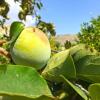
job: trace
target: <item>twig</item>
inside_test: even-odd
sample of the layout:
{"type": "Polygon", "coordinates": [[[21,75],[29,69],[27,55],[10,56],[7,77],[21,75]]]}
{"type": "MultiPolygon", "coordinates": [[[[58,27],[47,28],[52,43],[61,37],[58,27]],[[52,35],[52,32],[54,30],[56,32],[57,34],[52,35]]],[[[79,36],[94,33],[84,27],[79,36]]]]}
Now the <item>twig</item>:
{"type": "Polygon", "coordinates": [[[2,46],[5,42],[6,44],[6,40],[0,40],[0,46],[2,46]]]}
{"type": "Polygon", "coordinates": [[[61,51],[55,50],[50,50],[55,53],[57,53],[61,51]]]}
{"type": "Polygon", "coordinates": [[[4,49],[5,48],[0,47],[0,55],[3,55],[7,57],[8,58],[10,58],[10,53],[4,49]]]}

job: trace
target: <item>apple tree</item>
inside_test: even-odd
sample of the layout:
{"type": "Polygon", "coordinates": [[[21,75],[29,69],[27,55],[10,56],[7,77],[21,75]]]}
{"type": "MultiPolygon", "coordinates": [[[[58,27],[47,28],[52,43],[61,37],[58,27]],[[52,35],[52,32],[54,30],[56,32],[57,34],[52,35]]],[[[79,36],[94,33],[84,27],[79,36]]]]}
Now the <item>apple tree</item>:
{"type": "MultiPolygon", "coordinates": [[[[52,23],[42,21],[42,19],[40,15],[36,13],[38,12],[37,11],[41,9],[43,6],[43,2],[42,4],[41,0],[14,0],[15,4],[17,2],[21,3],[20,4],[21,9],[18,14],[18,18],[21,20],[25,20],[24,21],[26,20],[26,16],[29,15],[36,17],[36,26],[43,31],[48,34],[49,32],[49,34],[54,36],[56,34],[54,24],[52,23]]],[[[1,19],[0,21],[2,27],[4,23],[4,20],[5,18],[5,20],[9,20],[8,12],[10,11],[10,7],[8,3],[7,4],[6,0],[2,0],[1,2],[0,0],[0,15],[4,18],[2,21],[1,19]]]]}
{"type": "Polygon", "coordinates": [[[92,18],[90,22],[84,23],[81,25],[81,29],[79,33],[78,32],[79,43],[84,43],[91,46],[92,47],[96,49],[100,52],[100,38],[99,40],[100,36],[100,16],[96,17],[98,18],[92,18]]]}

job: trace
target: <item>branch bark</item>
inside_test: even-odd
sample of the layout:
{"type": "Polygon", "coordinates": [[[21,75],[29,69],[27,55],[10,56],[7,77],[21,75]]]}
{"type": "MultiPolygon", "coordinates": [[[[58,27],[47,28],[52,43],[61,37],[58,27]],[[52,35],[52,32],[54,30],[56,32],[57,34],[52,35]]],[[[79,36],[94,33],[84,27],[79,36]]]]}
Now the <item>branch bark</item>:
{"type": "Polygon", "coordinates": [[[3,55],[7,57],[8,58],[10,58],[10,53],[4,49],[5,48],[0,47],[0,55],[3,55]]]}
{"type": "Polygon", "coordinates": [[[8,41],[4,40],[0,40],[0,46],[1,46],[8,41]]]}

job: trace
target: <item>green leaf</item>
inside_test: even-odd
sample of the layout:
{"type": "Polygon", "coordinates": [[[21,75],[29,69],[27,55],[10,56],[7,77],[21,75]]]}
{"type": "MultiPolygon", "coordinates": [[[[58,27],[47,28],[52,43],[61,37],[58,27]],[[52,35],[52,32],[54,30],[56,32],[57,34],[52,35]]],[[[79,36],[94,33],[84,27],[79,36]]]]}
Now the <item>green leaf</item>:
{"type": "Polygon", "coordinates": [[[76,72],[77,76],[79,79],[91,82],[100,82],[100,62],[99,64],[100,60],[99,57],[98,57],[94,55],[87,55],[78,60],[75,64],[76,68],[76,72]]]}
{"type": "Polygon", "coordinates": [[[43,99],[43,96],[46,96],[46,98],[51,98],[52,96],[52,95],[45,80],[44,80],[42,76],[40,76],[38,72],[33,68],[25,66],[19,65],[0,65],[0,95],[5,95],[7,96],[3,98],[6,98],[8,96],[12,96],[9,98],[16,98],[14,97],[23,98],[27,98],[25,99],[20,99],[23,100],[29,100],[34,99],[38,100],[36,99],[39,98],[41,100],[41,96],[43,99]]]}
{"type": "Polygon", "coordinates": [[[12,23],[10,29],[10,36],[11,42],[11,46],[13,46],[16,40],[24,28],[24,24],[21,22],[16,21],[12,23]]]}
{"type": "Polygon", "coordinates": [[[40,6],[43,7],[43,3],[41,2],[40,1],[40,6]]]}
{"type": "Polygon", "coordinates": [[[92,62],[95,63],[100,64],[100,56],[98,56],[94,58],[92,62]]]}
{"type": "Polygon", "coordinates": [[[88,100],[88,97],[85,91],[84,92],[85,88],[83,91],[83,88],[80,88],[72,83],[68,80],[62,75],[61,76],[61,77],[64,81],[65,83],[70,85],[81,97],[85,100],[88,100]]]}
{"type": "Polygon", "coordinates": [[[8,19],[10,18],[7,16],[9,11],[9,4],[4,0],[2,0],[0,3],[0,14],[3,18],[8,19]]]}
{"type": "Polygon", "coordinates": [[[72,48],[75,48],[73,49],[71,49],[70,52],[71,53],[75,64],[76,70],[77,79],[78,77],[79,79],[91,82],[100,82],[100,64],[99,61],[100,63],[100,58],[97,54],[97,51],[96,50],[92,51],[91,51],[89,47],[85,47],[85,45],[81,46],[83,45],[80,45],[80,49],[78,51],[77,47],[78,49],[78,45],[72,48]],[[73,50],[75,49],[75,51],[73,50]]]}
{"type": "Polygon", "coordinates": [[[85,45],[83,44],[80,44],[76,45],[70,48],[70,52],[73,57],[76,52],[77,52],[81,49],[83,49],[85,45]]]}
{"type": "Polygon", "coordinates": [[[51,99],[51,98],[46,96],[42,96],[38,98],[35,99],[31,98],[24,97],[20,96],[9,96],[5,95],[7,96],[2,96],[1,95],[0,100],[53,100],[55,99],[51,99]]]}
{"type": "Polygon", "coordinates": [[[70,48],[70,52],[72,56],[75,63],[85,56],[88,55],[96,55],[97,53],[97,52],[94,48],[92,52],[90,47],[85,45],[86,44],[80,44],[78,45],[77,45],[73,47],[70,48]]]}
{"type": "Polygon", "coordinates": [[[68,78],[72,78],[70,79],[75,78],[76,78],[76,72],[73,60],[69,52],[69,50],[64,50],[66,51],[62,51],[56,54],[52,57],[51,58],[48,62],[47,65],[42,74],[47,80],[58,82],[61,82],[60,75],[62,75],[68,78]]]}
{"type": "Polygon", "coordinates": [[[78,78],[80,78],[80,79],[92,82],[100,82],[100,64],[90,63],[88,63],[88,64],[84,66],[85,65],[80,64],[82,65],[79,67],[78,66],[77,73],[78,78]]]}
{"type": "Polygon", "coordinates": [[[42,7],[40,3],[36,3],[36,4],[39,10],[40,8],[41,10],[41,6],[42,7]]]}
{"type": "Polygon", "coordinates": [[[100,100],[100,83],[96,83],[91,85],[90,85],[88,89],[91,97],[91,100],[100,100]]]}
{"type": "Polygon", "coordinates": [[[87,55],[81,58],[76,62],[75,63],[76,68],[77,70],[80,69],[81,66],[85,66],[91,63],[93,63],[93,61],[96,56],[94,55],[87,55]]]}

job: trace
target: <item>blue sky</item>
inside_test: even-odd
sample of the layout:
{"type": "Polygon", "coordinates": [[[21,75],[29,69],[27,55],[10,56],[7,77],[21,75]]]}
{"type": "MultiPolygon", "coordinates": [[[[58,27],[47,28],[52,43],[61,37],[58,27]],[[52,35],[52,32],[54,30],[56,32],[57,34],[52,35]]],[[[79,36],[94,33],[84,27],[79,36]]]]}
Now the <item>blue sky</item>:
{"type": "MultiPolygon", "coordinates": [[[[74,34],[80,31],[80,26],[83,22],[87,22],[91,20],[92,17],[98,17],[96,16],[100,15],[100,1],[98,0],[40,0],[42,1],[44,6],[40,12],[41,17],[42,15],[42,20],[46,21],[47,22],[51,22],[55,24],[56,28],[57,35],[58,34],[74,34]]],[[[18,20],[16,12],[18,12],[18,9],[20,9],[17,5],[12,2],[14,0],[5,0],[8,1],[12,9],[11,10],[9,14],[10,18],[11,17],[10,21],[8,21],[6,22],[8,23],[15,20],[18,20]]],[[[30,19],[32,18],[28,16],[28,22],[27,20],[28,25],[32,25],[33,22],[34,24],[35,19],[30,19]]]]}
{"type": "Polygon", "coordinates": [[[80,26],[83,22],[87,22],[91,20],[92,17],[98,17],[96,16],[100,15],[100,1],[98,0],[42,0],[43,4],[44,4],[44,8],[41,11],[41,13],[42,19],[48,22],[53,22],[55,24],[57,33],[60,34],[74,34],[80,31],[80,26]]]}

